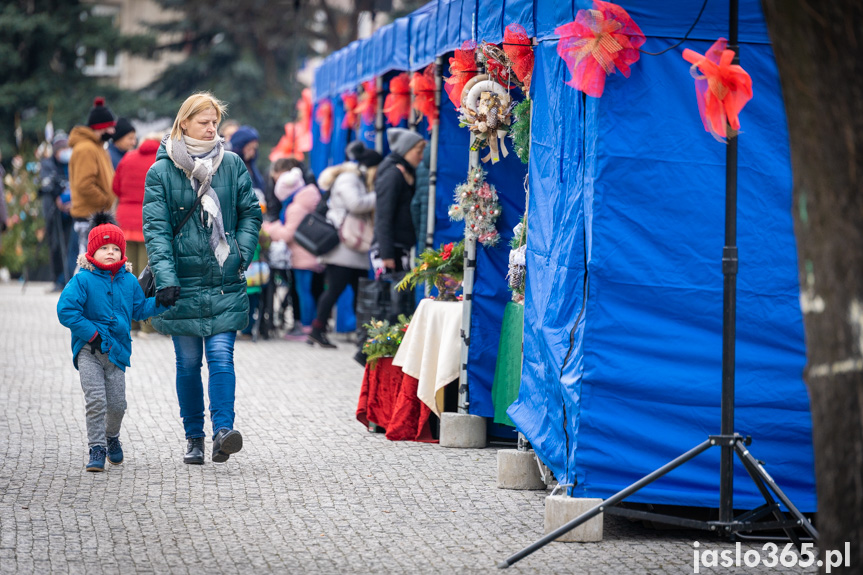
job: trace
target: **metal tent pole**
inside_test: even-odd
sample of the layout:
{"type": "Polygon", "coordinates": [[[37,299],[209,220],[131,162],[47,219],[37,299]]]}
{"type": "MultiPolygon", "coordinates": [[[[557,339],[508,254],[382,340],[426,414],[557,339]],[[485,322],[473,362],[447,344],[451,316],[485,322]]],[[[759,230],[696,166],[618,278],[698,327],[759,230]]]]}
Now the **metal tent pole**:
{"type": "Polygon", "coordinates": [[[375,150],[379,153],[383,154],[384,146],[384,131],[383,102],[384,97],[383,90],[383,79],[380,75],[375,81],[377,100],[377,106],[375,120],[375,150]]]}

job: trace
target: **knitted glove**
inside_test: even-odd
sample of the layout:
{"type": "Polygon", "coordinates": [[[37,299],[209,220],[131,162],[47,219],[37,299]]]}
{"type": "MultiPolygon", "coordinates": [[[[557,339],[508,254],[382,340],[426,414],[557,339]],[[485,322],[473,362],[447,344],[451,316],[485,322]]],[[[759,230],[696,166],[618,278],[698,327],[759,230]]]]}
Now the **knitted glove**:
{"type": "Polygon", "coordinates": [[[89,342],[90,348],[90,353],[94,355],[97,351],[101,352],[102,340],[101,335],[97,334],[94,339],[89,342]]]}
{"type": "Polygon", "coordinates": [[[155,293],[156,303],[164,307],[170,307],[174,305],[179,298],[180,294],[180,286],[169,286],[171,287],[162,288],[155,293]]]}

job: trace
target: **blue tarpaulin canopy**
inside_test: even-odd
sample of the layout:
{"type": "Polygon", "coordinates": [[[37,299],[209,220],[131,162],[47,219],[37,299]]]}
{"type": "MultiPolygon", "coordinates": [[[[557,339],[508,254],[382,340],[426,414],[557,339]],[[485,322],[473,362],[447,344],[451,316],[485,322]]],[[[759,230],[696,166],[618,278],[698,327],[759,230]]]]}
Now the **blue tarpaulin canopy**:
{"type": "MultiPolygon", "coordinates": [[[[571,21],[589,2],[546,0],[438,0],[327,58],[316,73],[315,99],[336,98],[362,81],[394,71],[417,70],[469,40],[501,42],[506,25],[517,23],[538,39],[531,91],[533,106],[529,174],[528,239],[523,371],[520,396],[507,412],[560,482],[574,484],[573,496],[607,497],[720,431],[725,146],[703,131],[688,65],[680,55],[685,47],[704,53],[717,38],[728,35],[728,2],[709,2],[686,42],[659,56],[642,55],[628,79],[617,73],[608,77],[602,98],[591,98],[565,85],[570,73],[557,53],[556,27],[571,21]]],[[[809,403],[802,377],[805,351],[791,210],[791,169],[787,128],[778,75],[759,0],[740,0],[740,62],[753,78],[755,96],[741,114],[742,132],[739,138],[738,239],[740,258],[737,299],[736,432],[753,437],[752,453],[766,462],[773,478],[802,511],[816,510],[809,403]]],[[[491,387],[503,308],[509,297],[505,285],[507,249],[504,241],[499,248],[479,250],[468,372],[472,414],[492,416],[491,387]]],[[[436,244],[460,238],[462,230],[445,216],[454,188],[467,174],[468,136],[445,94],[441,105],[436,244]]],[[[632,497],[633,501],[715,507],[718,503],[719,450],[710,450],[632,497]]],[[[647,37],[643,50],[657,53],[682,39],[702,7],[702,0],[620,0],[647,37]]],[[[525,205],[524,167],[513,156],[487,169],[504,205],[498,228],[507,240],[525,205]]],[[[740,465],[735,482],[735,504],[750,508],[764,502],[740,465]]],[[[339,158],[334,141],[311,154],[316,171],[339,158]]]]}

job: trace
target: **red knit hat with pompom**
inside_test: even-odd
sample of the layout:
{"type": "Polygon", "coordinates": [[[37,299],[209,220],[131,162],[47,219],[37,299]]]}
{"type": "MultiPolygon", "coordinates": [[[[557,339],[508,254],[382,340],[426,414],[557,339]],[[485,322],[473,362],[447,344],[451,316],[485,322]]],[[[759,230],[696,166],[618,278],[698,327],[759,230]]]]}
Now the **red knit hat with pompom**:
{"type": "Polygon", "coordinates": [[[87,254],[92,258],[97,250],[104,245],[109,244],[115,244],[120,248],[121,254],[121,259],[125,258],[126,242],[123,232],[116,224],[110,214],[102,213],[97,213],[91,218],[92,226],[88,236],[87,254]]]}

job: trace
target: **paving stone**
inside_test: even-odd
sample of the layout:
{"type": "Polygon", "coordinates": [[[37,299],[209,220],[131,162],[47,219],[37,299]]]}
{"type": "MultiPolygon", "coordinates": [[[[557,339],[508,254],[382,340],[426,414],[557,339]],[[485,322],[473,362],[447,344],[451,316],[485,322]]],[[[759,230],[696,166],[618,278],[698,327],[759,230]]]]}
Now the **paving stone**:
{"type": "MultiPolygon", "coordinates": [[[[207,438],[208,462],[200,467],[181,463],[185,445],[174,383],[174,355],[170,339],[159,335],[136,339],[127,379],[128,409],[121,434],[127,460],[99,475],[83,472],[87,454],[83,397],[71,357],[68,331],[56,319],[57,294],[45,294],[46,284],[0,284],[0,573],[497,573],[496,563],[542,536],[545,492],[496,489],[497,448],[462,450],[421,443],[389,442],[382,434],[370,434],[354,418],[362,371],[351,359],[353,348],[343,343],[338,350],[313,349],[298,341],[237,342],[235,357],[237,373],[236,427],[244,434],[244,449],[222,466],[209,462],[211,443],[207,438]]],[[[693,541],[700,541],[703,549],[732,549],[733,545],[694,531],[659,531],[615,517],[606,517],[603,541],[596,543],[553,543],[508,569],[514,573],[693,573],[693,541]]],[[[752,573],[741,569],[702,568],[701,573],[752,573]]],[[[815,569],[779,569],[770,572],[815,573],[815,569]]]]}

